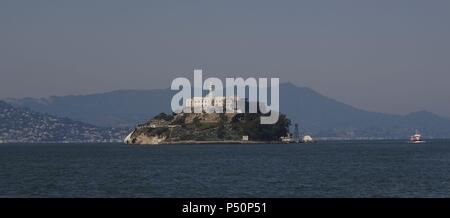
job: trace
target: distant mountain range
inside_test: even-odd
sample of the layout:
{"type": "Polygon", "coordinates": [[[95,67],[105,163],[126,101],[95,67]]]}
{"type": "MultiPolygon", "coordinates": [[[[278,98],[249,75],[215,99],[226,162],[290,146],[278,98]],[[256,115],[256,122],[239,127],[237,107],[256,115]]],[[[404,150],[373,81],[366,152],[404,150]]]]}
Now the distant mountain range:
{"type": "Polygon", "coordinates": [[[6,102],[19,107],[25,107],[40,112],[73,119],[98,126],[111,127],[133,127],[138,123],[143,123],[161,112],[171,112],[170,104],[172,96],[175,92],[168,89],[161,89],[159,90],[124,90],[98,94],[70,96],[63,96],[44,98],[5,99],[6,102]]]}
{"type": "MultiPolygon", "coordinates": [[[[353,138],[407,138],[418,128],[427,138],[450,138],[450,120],[426,111],[417,112],[404,116],[373,112],[359,109],[324,96],[307,87],[298,87],[290,83],[280,84],[280,111],[284,113],[295,123],[299,123],[300,131],[322,137],[353,138]]],[[[52,97],[44,99],[29,98],[19,99],[7,99],[8,102],[16,106],[25,107],[40,112],[68,118],[99,126],[118,127],[132,127],[139,123],[143,123],[161,112],[170,112],[170,101],[175,92],[169,89],[159,89],[155,90],[125,90],[98,94],[71,96],[52,97]]]]}
{"type": "Polygon", "coordinates": [[[308,88],[302,87],[298,87],[288,83],[280,85],[280,110],[288,115],[293,121],[298,122],[303,131],[324,137],[353,138],[392,138],[396,139],[403,138],[407,138],[417,130],[421,131],[426,137],[441,138],[446,138],[450,137],[450,120],[426,111],[421,111],[409,114],[405,116],[382,113],[372,112],[356,108],[324,96],[308,88]]]}
{"type": "Polygon", "coordinates": [[[111,142],[122,141],[129,130],[119,128],[97,127],[93,125],[84,123],[78,121],[74,121],[68,118],[63,118],[33,111],[29,109],[14,107],[0,100],[0,142],[78,142],[111,142]]]}

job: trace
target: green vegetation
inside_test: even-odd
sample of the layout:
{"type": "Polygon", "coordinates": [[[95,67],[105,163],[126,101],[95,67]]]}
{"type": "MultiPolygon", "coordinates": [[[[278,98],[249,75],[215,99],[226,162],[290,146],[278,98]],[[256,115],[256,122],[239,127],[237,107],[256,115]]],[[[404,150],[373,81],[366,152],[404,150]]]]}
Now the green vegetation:
{"type": "Polygon", "coordinates": [[[259,113],[255,114],[245,113],[241,113],[243,114],[238,114],[234,117],[232,121],[232,125],[233,129],[237,130],[241,135],[248,135],[251,140],[268,141],[272,141],[279,140],[281,136],[285,136],[289,131],[289,126],[291,125],[291,121],[283,114],[281,114],[277,123],[270,125],[266,125],[260,124],[260,120],[261,114],[259,113]]]}
{"type": "Polygon", "coordinates": [[[227,121],[227,117],[226,117],[222,114],[221,113],[220,118],[217,129],[217,137],[220,139],[224,139],[225,135],[226,137],[226,132],[225,125],[227,121]]]}
{"type": "Polygon", "coordinates": [[[167,121],[171,121],[173,118],[173,116],[171,115],[169,115],[165,113],[161,113],[159,114],[152,119],[158,119],[167,121]]]}
{"type": "Polygon", "coordinates": [[[148,134],[152,136],[163,135],[167,135],[169,131],[169,128],[165,127],[159,127],[155,128],[149,128],[148,130],[148,134]]]}
{"type": "Polygon", "coordinates": [[[218,126],[218,124],[216,123],[199,123],[196,127],[200,130],[205,130],[215,128],[219,127],[218,126]]]}
{"type": "Polygon", "coordinates": [[[192,126],[193,125],[197,128],[199,128],[201,124],[200,123],[200,119],[197,117],[195,117],[192,122],[192,126]]]}

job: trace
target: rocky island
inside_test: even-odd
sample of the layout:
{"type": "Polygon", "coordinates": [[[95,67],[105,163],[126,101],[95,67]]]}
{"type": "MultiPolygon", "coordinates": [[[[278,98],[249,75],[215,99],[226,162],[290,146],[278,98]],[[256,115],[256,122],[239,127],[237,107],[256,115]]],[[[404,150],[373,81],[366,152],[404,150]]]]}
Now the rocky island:
{"type": "Polygon", "coordinates": [[[259,143],[280,141],[280,137],[287,135],[289,132],[290,121],[285,115],[281,114],[277,123],[268,125],[266,124],[260,124],[260,120],[261,114],[257,113],[181,113],[169,115],[164,113],[161,113],[145,123],[137,125],[135,129],[123,140],[127,144],[185,144],[208,143],[259,143]]]}

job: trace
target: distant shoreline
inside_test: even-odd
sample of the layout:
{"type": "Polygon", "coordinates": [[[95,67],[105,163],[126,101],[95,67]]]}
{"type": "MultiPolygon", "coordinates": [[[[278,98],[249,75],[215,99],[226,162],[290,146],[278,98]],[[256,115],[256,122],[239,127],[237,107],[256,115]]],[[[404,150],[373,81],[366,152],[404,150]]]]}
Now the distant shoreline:
{"type": "MultiPolygon", "coordinates": [[[[296,144],[294,143],[287,143],[279,141],[238,141],[226,140],[224,141],[186,141],[166,142],[154,145],[168,145],[184,144],[188,145],[203,144],[296,144]]],[[[2,141],[4,142],[0,142],[0,145],[11,144],[122,144],[127,145],[121,141],[103,142],[8,142],[2,141]]],[[[345,141],[350,142],[364,142],[364,141],[368,142],[385,141],[394,141],[409,142],[409,139],[320,139],[316,141],[317,143],[324,142],[341,142],[345,141]]],[[[433,139],[427,139],[427,142],[440,141],[446,141],[450,140],[450,138],[435,138],[433,139]]],[[[128,144],[131,145],[137,145],[135,146],[144,145],[152,145],[154,144],[128,144]]]]}

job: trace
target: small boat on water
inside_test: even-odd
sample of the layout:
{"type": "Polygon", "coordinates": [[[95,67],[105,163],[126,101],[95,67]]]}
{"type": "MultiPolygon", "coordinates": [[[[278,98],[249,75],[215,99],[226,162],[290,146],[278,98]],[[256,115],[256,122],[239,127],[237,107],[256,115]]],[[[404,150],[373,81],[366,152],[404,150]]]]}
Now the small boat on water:
{"type": "Polygon", "coordinates": [[[419,131],[416,130],[416,133],[410,137],[410,142],[415,144],[422,143],[426,143],[424,142],[426,141],[422,140],[422,136],[419,132],[419,131]]]}

